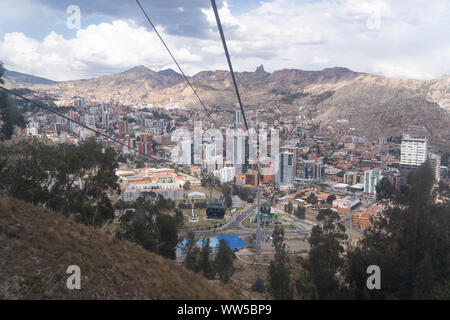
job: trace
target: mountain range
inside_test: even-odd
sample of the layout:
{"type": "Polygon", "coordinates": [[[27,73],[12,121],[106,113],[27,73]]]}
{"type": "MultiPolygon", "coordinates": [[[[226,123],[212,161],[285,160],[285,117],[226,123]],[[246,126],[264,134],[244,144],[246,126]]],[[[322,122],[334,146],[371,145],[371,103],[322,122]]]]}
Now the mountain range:
{"type": "MultiPolygon", "coordinates": [[[[401,79],[354,71],[342,67],[328,68],[318,71],[309,71],[294,69],[284,69],[268,73],[261,64],[254,72],[235,72],[244,105],[249,109],[279,110],[278,114],[301,114],[316,118],[326,125],[334,126],[344,124],[367,136],[392,135],[399,135],[408,127],[420,127],[439,144],[448,144],[450,137],[450,75],[430,80],[401,79]]],[[[149,103],[164,107],[175,105],[184,108],[198,108],[199,104],[191,89],[187,85],[182,75],[170,69],[157,72],[142,66],[138,66],[124,72],[88,79],[57,82],[11,71],[6,71],[4,76],[6,85],[12,88],[26,88],[38,91],[58,93],[75,96],[88,96],[100,99],[115,99],[119,96],[124,97],[129,104],[149,103]]],[[[202,100],[218,114],[235,106],[236,101],[229,71],[215,71],[202,71],[189,78],[202,100]]]]}

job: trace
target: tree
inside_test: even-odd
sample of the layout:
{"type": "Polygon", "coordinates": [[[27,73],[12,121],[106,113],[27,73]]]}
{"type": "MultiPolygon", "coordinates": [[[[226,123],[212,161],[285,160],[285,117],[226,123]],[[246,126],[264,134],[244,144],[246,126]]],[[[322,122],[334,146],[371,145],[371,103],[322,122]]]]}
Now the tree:
{"type": "Polygon", "coordinates": [[[214,279],[215,273],[214,267],[212,261],[211,263],[210,255],[211,253],[210,242],[209,238],[207,238],[203,240],[202,250],[200,256],[199,263],[199,267],[202,272],[203,275],[208,279],[214,279]]]}
{"type": "Polygon", "coordinates": [[[333,195],[329,195],[326,200],[326,201],[328,204],[332,204],[333,201],[336,200],[336,196],[332,194],[333,195]]]}
{"type": "Polygon", "coordinates": [[[295,212],[295,216],[300,219],[305,219],[306,208],[302,205],[299,204],[296,209],[295,212]]]}
{"type": "MultiPolygon", "coordinates": [[[[3,124],[0,129],[0,141],[4,140],[11,139],[14,132],[15,127],[25,127],[25,121],[23,115],[21,115],[18,109],[14,106],[7,93],[0,89],[0,120],[3,124]]],[[[4,73],[3,63],[0,62],[0,84],[4,83],[2,77],[4,73]]]]}
{"type": "Polygon", "coordinates": [[[161,255],[167,258],[174,259],[176,258],[176,250],[175,248],[178,242],[177,225],[175,219],[169,215],[165,214],[159,214],[157,217],[158,241],[158,248],[160,255],[161,255]]]}
{"type": "Polygon", "coordinates": [[[264,280],[260,277],[258,276],[253,283],[251,289],[253,291],[261,292],[261,293],[265,291],[265,287],[264,280]]]}
{"type": "Polygon", "coordinates": [[[291,284],[289,259],[284,249],[284,229],[277,225],[274,229],[273,236],[273,244],[275,248],[275,255],[274,260],[270,263],[268,277],[269,286],[269,290],[273,297],[278,300],[288,300],[293,298],[293,289],[291,284]]]}
{"type": "Polygon", "coordinates": [[[349,250],[346,260],[345,277],[350,289],[350,297],[355,298],[392,299],[434,299],[440,296],[441,290],[450,277],[450,267],[449,263],[450,251],[449,241],[450,217],[450,202],[440,203],[435,203],[434,182],[434,176],[428,160],[408,176],[408,186],[395,194],[395,201],[398,205],[385,209],[381,217],[381,230],[370,228],[365,234],[360,247],[349,250]],[[382,290],[368,290],[361,281],[367,265],[378,265],[382,271],[382,290]]]}
{"type": "MultiPolygon", "coordinates": [[[[120,239],[124,239],[129,241],[141,245],[145,249],[149,251],[157,253],[158,251],[157,242],[158,244],[157,234],[156,230],[157,230],[156,224],[151,216],[144,215],[143,220],[137,217],[137,215],[132,210],[127,210],[123,217],[121,219],[120,228],[116,234],[116,238],[120,239]]],[[[137,203],[138,211],[140,206],[144,206],[147,205],[142,202],[137,203]]]]}
{"type": "Polygon", "coordinates": [[[199,252],[200,254],[198,247],[196,247],[196,243],[194,231],[190,231],[187,236],[186,251],[186,255],[183,264],[186,268],[191,270],[195,272],[199,272],[199,252]]]}
{"type": "Polygon", "coordinates": [[[67,145],[53,145],[34,138],[15,140],[7,145],[3,145],[0,149],[0,154],[2,165],[0,176],[0,188],[17,197],[35,204],[40,204],[67,215],[75,212],[77,221],[88,225],[99,226],[114,217],[114,211],[109,196],[119,192],[118,178],[114,172],[118,166],[114,150],[110,148],[104,148],[93,139],[89,139],[79,146],[67,145]]]}
{"type": "Polygon", "coordinates": [[[307,198],[307,200],[306,201],[311,204],[315,204],[319,201],[318,200],[315,194],[313,193],[315,192],[311,192],[307,198]]]}
{"type": "Polygon", "coordinates": [[[212,197],[212,190],[215,186],[216,187],[220,186],[220,180],[216,178],[213,174],[204,174],[202,178],[201,179],[201,186],[206,187],[208,187],[210,191],[210,197],[212,197]]]}
{"type": "Polygon", "coordinates": [[[189,181],[185,182],[183,185],[183,189],[187,191],[188,190],[190,190],[191,184],[189,181]]]}
{"type": "Polygon", "coordinates": [[[226,208],[231,208],[232,206],[232,198],[231,196],[232,192],[231,188],[229,184],[222,184],[222,193],[225,200],[225,204],[226,208]]]}
{"type": "Polygon", "coordinates": [[[184,216],[181,210],[177,208],[176,210],[175,208],[175,220],[178,227],[183,227],[184,225],[184,216]]]}
{"type": "Polygon", "coordinates": [[[312,278],[308,271],[305,269],[301,269],[298,274],[295,283],[296,290],[299,297],[304,300],[315,299],[317,296],[316,289],[312,278]]]}
{"type": "Polygon", "coordinates": [[[309,241],[311,248],[309,255],[309,259],[306,268],[313,280],[315,289],[317,293],[317,297],[321,299],[333,299],[339,297],[342,289],[338,280],[337,275],[344,265],[344,260],[342,256],[344,249],[341,243],[348,238],[345,233],[345,228],[341,225],[336,223],[339,218],[337,213],[330,209],[321,209],[316,218],[321,224],[313,227],[309,241]]]}
{"type": "Polygon", "coordinates": [[[379,182],[376,187],[376,194],[377,200],[385,200],[383,199],[391,200],[395,194],[396,191],[390,180],[386,177],[383,177],[379,182]]]}
{"type": "Polygon", "coordinates": [[[2,143],[0,150],[0,154],[2,165],[0,175],[0,188],[17,198],[37,204],[46,204],[52,197],[50,190],[57,173],[56,169],[62,158],[56,147],[42,143],[36,139],[13,141],[12,139],[11,144],[2,143]]]}
{"type": "Polygon", "coordinates": [[[289,202],[285,205],[284,211],[287,213],[292,214],[293,209],[293,205],[291,201],[287,201],[289,202]]]}
{"type": "Polygon", "coordinates": [[[281,191],[280,190],[278,183],[275,181],[273,181],[269,183],[266,188],[267,192],[268,192],[271,205],[274,203],[274,200],[277,193],[281,191]]]}
{"type": "Polygon", "coordinates": [[[272,236],[273,240],[272,240],[275,251],[279,251],[283,249],[284,243],[284,229],[281,227],[277,225],[276,225],[273,231],[272,236]]]}
{"type": "Polygon", "coordinates": [[[233,265],[233,261],[235,257],[233,252],[227,245],[224,239],[219,240],[218,250],[214,262],[215,269],[219,275],[219,279],[224,282],[228,282],[235,270],[233,265]]]}

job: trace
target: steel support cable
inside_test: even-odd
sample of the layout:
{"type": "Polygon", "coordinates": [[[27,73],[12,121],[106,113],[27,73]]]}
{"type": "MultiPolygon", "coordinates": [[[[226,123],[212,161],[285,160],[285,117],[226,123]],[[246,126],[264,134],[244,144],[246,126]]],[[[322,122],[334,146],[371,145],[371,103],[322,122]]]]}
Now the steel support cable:
{"type": "Polygon", "coordinates": [[[137,149],[133,147],[129,146],[121,141],[116,139],[90,127],[82,123],[51,109],[51,108],[42,104],[27,98],[4,87],[0,85],[0,89],[1,89],[10,94],[20,98],[39,107],[40,108],[55,114],[86,129],[87,129],[112,141],[126,147],[130,149],[138,152],[138,154],[143,155],[149,158],[154,161],[161,162],[169,162],[164,159],[156,158],[141,152],[137,149]]]}
{"type": "MultiPolygon", "coordinates": [[[[227,47],[225,38],[221,24],[215,0],[211,0],[211,5],[212,5],[218,27],[224,49],[232,78],[234,85],[236,94],[240,107],[243,117],[245,126],[248,133],[248,126],[245,115],[239,92],[237,84],[232,66],[231,61],[227,47]]],[[[256,255],[261,255],[261,232],[260,228],[261,224],[260,203],[260,173],[259,162],[257,159],[256,164],[258,177],[257,175],[257,219],[256,244],[256,255]]]]}
{"type": "Polygon", "coordinates": [[[227,46],[220,19],[215,1],[216,0],[211,0],[211,5],[212,5],[216,20],[221,38],[225,53],[230,71],[234,86],[239,105],[243,116],[245,126],[248,132],[248,127],[244,111],[239,92],[236,79],[235,80],[235,75],[233,70],[230,57],[227,46]]]}
{"type": "Polygon", "coordinates": [[[174,62],[183,76],[185,80],[191,88],[201,105],[205,110],[210,120],[213,122],[217,129],[220,129],[216,122],[212,117],[210,112],[199,96],[197,92],[186,75],[185,74],[170,50],[166,44],[162,37],[149,17],[144,9],[138,0],[136,0],[136,1],[143,13],[155,32],[166,49],[174,62]]]}

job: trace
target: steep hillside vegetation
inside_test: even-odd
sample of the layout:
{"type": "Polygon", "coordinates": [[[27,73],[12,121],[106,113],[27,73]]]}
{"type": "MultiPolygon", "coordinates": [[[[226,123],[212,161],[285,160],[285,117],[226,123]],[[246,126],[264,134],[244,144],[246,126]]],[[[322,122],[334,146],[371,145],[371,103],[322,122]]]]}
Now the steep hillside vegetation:
{"type": "Polygon", "coordinates": [[[129,242],[115,239],[101,230],[79,224],[57,213],[11,198],[2,197],[0,201],[0,299],[228,299],[239,298],[229,286],[225,287],[217,282],[209,281],[185,269],[172,260],[165,259],[129,242]],[[68,265],[78,265],[81,270],[81,290],[67,290],[66,285],[67,278],[71,275],[65,273],[68,265]]]}

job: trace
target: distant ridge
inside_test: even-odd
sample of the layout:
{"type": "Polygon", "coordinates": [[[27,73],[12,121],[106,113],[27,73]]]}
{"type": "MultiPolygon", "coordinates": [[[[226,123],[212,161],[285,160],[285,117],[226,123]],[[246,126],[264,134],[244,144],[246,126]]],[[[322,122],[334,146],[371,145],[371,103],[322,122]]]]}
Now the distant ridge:
{"type": "Polygon", "coordinates": [[[174,76],[183,77],[180,73],[178,73],[172,69],[170,67],[169,69],[165,69],[165,70],[158,71],[158,75],[159,74],[167,76],[174,75],[174,76]]]}
{"type": "MultiPolygon", "coordinates": [[[[288,68],[266,72],[262,64],[252,71],[235,72],[246,105],[258,108],[277,107],[281,113],[298,114],[319,120],[324,124],[334,127],[346,119],[349,128],[355,128],[356,133],[371,137],[401,135],[404,129],[411,126],[418,126],[426,128],[427,134],[439,143],[448,143],[450,134],[450,76],[444,76],[436,79],[422,80],[387,77],[363,72],[353,71],[345,67],[333,67],[320,70],[304,70],[288,68]]],[[[85,80],[64,81],[55,83],[43,78],[10,73],[5,79],[5,85],[10,88],[26,88],[36,91],[63,93],[70,96],[93,96],[100,100],[114,99],[119,95],[126,105],[152,104],[161,107],[199,108],[198,102],[181,75],[172,69],[154,71],[141,65],[122,72],[85,80]]],[[[191,82],[205,103],[213,106],[220,114],[235,104],[235,97],[230,74],[226,69],[213,71],[201,71],[189,77],[191,82]]]]}
{"type": "Polygon", "coordinates": [[[12,82],[20,82],[26,84],[35,84],[33,85],[40,84],[49,85],[56,84],[59,82],[57,81],[49,80],[49,79],[32,75],[22,73],[5,69],[4,76],[4,78],[11,81],[12,82]]]}

